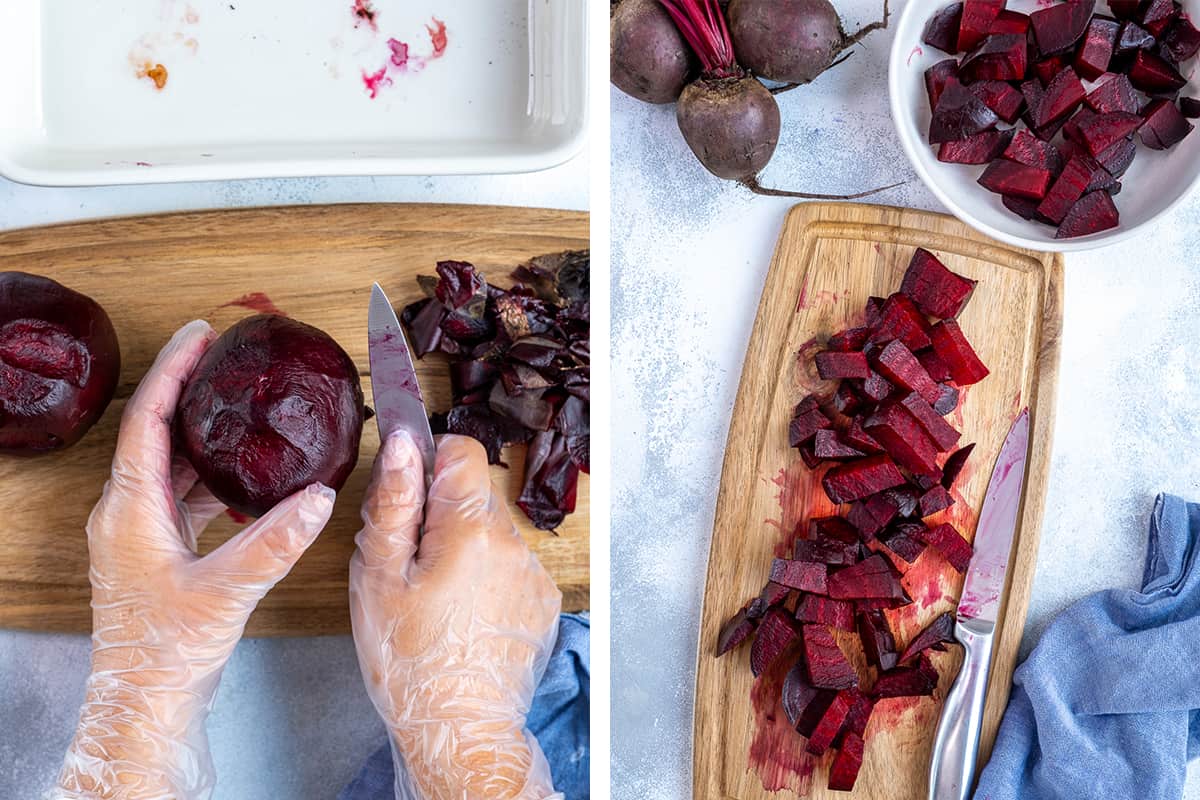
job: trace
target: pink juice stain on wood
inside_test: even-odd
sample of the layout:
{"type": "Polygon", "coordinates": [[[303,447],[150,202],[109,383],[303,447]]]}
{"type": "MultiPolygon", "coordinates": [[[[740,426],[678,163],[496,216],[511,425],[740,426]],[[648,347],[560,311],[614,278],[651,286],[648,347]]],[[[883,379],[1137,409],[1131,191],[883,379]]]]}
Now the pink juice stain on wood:
{"type": "Polygon", "coordinates": [[[265,293],[259,292],[253,292],[244,295],[234,300],[224,304],[220,307],[240,307],[263,314],[272,314],[287,317],[286,313],[279,309],[265,293]]]}
{"type": "Polygon", "coordinates": [[[795,644],[784,653],[755,681],[751,694],[751,702],[755,718],[755,732],[750,745],[748,759],[750,767],[756,771],[765,790],[773,792],[788,789],[803,797],[807,796],[812,784],[812,778],[817,759],[805,751],[806,740],[798,734],[789,722],[782,706],[782,686],[788,671],[800,656],[800,648],[795,644]]]}
{"type": "Polygon", "coordinates": [[[831,515],[836,512],[836,507],[828,499],[821,486],[818,473],[812,472],[798,459],[782,469],[770,480],[778,489],[777,499],[780,509],[780,519],[766,519],[765,523],[777,529],[780,537],[775,547],[775,556],[782,558],[790,557],[796,539],[807,535],[807,526],[802,524],[811,519],[831,515]]]}

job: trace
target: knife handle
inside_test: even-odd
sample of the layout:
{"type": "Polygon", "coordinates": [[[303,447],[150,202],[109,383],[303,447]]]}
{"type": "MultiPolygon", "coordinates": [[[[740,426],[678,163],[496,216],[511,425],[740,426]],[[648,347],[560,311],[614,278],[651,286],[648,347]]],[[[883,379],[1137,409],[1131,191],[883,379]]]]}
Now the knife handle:
{"type": "Polygon", "coordinates": [[[956,625],[955,636],[965,649],[963,665],[946,698],[934,740],[930,767],[929,800],[965,800],[970,797],[975,777],[979,742],[990,663],[992,655],[993,633],[976,633],[961,622],[956,625]]]}

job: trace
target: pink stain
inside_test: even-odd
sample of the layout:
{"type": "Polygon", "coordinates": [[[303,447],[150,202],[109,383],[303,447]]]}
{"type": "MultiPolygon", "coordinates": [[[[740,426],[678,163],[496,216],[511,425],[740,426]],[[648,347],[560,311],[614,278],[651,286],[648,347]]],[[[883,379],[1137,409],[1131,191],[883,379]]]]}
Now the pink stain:
{"type": "Polygon", "coordinates": [[[874,243],[873,246],[874,249],[877,254],[882,254],[882,251],[880,246],[878,243],[874,243]]]}
{"type": "MultiPolygon", "coordinates": [[[[421,402],[422,397],[415,373],[410,369],[406,368],[395,374],[374,373],[372,377],[376,389],[393,388],[403,391],[421,402]]],[[[398,356],[391,360],[395,363],[404,363],[403,355],[408,353],[407,345],[399,333],[385,332],[380,335],[372,335],[368,344],[372,353],[386,360],[392,355],[398,356]]]]}
{"type": "Polygon", "coordinates": [[[153,167],[153,164],[149,162],[139,161],[135,162],[136,166],[141,167],[153,167]]]}
{"type": "Polygon", "coordinates": [[[226,513],[236,524],[246,524],[251,519],[246,515],[233,509],[226,509],[226,513]]]}
{"type": "Polygon", "coordinates": [[[370,99],[376,99],[382,88],[394,85],[389,73],[398,72],[420,72],[430,62],[442,58],[448,49],[448,35],[445,23],[433,16],[432,24],[426,26],[431,45],[431,53],[426,56],[414,54],[409,44],[394,37],[388,39],[387,43],[390,53],[387,60],[381,69],[373,73],[363,69],[362,76],[370,99]]]}
{"type": "Polygon", "coordinates": [[[448,45],[447,29],[445,23],[434,16],[432,19],[434,26],[425,26],[429,34],[433,51],[432,58],[439,58],[444,55],[448,45]]]}
{"type": "Polygon", "coordinates": [[[797,301],[796,312],[798,312],[808,307],[807,300],[808,294],[809,276],[806,275],[797,301]]]}
{"type": "Polygon", "coordinates": [[[782,706],[782,686],[788,671],[800,656],[799,648],[794,644],[791,649],[783,654],[755,681],[750,695],[755,719],[755,732],[748,753],[749,764],[758,774],[765,790],[773,792],[788,788],[801,797],[808,796],[817,759],[805,751],[805,741],[790,724],[782,706]]]}
{"type": "Polygon", "coordinates": [[[378,25],[377,21],[378,13],[373,7],[370,0],[356,0],[351,10],[356,20],[356,28],[360,21],[365,21],[373,31],[378,31],[378,25]]]}
{"type": "Polygon", "coordinates": [[[391,37],[388,41],[388,45],[391,51],[391,55],[390,60],[393,65],[403,70],[408,67],[409,57],[409,48],[408,44],[391,37]]]}
{"type": "Polygon", "coordinates": [[[916,56],[920,56],[923,55],[923,49],[918,45],[914,46],[907,59],[907,65],[911,66],[912,59],[916,56]]]}
{"type": "Polygon", "coordinates": [[[394,84],[388,74],[388,67],[386,64],[376,72],[370,73],[365,70],[362,71],[362,79],[368,95],[372,99],[376,99],[381,89],[394,84]]]}
{"type": "Polygon", "coordinates": [[[221,306],[222,307],[242,307],[263,314],[272,314],[282,316],[288,315],[279,309],[267,295],[261,292],[253,292],[242,296],[221,306]]]}

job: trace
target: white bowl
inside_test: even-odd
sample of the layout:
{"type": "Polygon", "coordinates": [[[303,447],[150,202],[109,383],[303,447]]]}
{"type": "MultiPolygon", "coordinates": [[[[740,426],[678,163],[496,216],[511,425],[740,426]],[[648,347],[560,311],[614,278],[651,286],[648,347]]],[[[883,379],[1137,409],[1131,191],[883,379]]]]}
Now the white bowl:
{"type": "MultiPolygon", "coordinates": [[[[1200,181],[1200,129],[1168,151],[1154,151],[1139,144],[1136,159],[1122,179],[1123,189],[1114,199],[1120,214],[1119,227],[1080,238],[1058,240],[1052,227],[1025,220],[1005,208],[999,195],[989,192],[976,182],[984,167],[939,162],[927,136],[931,115],[924,83],[925,69],[950,56],[921,42],[927,21],[952,0],[910,0],[900,18],[890,58],[889,87],[892,114],[904,148],[921,179],[953,214],[979,231],[1004,242],[1040,251],[1080,251],[1126,240],[1180,203],[1200,181]]],[[[1182,66],[1190,81],[1181,94],[1200,97],[1194,58],[1182,66]]],[[[1028,13],[1039,8],[1038,0],[1009,0],[1008,8],[1028,13]]],[[[1194,19],[1200,19],[1200,0],[1182,0],[1194,19]]],[[[1097,11],[1108,10],[1104,2],[1098,4],[1097,11]]]]}

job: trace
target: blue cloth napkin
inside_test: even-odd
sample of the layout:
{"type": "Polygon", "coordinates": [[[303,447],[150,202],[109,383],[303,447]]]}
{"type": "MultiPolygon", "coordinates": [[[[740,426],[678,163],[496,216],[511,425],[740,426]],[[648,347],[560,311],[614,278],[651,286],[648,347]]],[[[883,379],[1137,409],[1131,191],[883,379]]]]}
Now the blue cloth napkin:
{"type": "Polygon", "coordinates": [[[1152,515],[1142,590],[1106,590],[1075,603],[1051,623],[1028,660],[1015,671],[1013,692],[990,761],[982,773],[974,800],[1079,800],[1083,798],[1179,800],[1188,760],[1200,753],[1200,571],[1194,568],[1200,531],[1200,507],[1172,496],[1159,496],[1152,515]]]}
{"type": "MultiPolygon", "coordinates": [[[[559,635],[544,678],[537,688],[527,720],[527,727],[537,737],[550,765],[555,788],[569,800],[586,800],[590,797],[589,740],[590,708],[590,623],[586,615],[563,615],[560,620],[559,635]]],[[[394,769],[390,745],[385,742],[368,760],[357,777],[338,795],[338,800],[394,800],[394,769]]]]}

